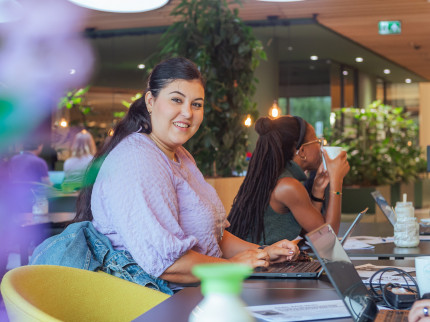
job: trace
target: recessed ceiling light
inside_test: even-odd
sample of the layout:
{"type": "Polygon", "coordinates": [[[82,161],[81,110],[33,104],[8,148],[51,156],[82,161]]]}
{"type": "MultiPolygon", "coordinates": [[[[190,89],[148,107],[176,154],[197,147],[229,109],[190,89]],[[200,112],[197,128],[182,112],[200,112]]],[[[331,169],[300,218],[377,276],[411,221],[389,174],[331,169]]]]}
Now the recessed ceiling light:
{"type": "Polygon", "coordinates": [[[309,57],[311,58],[310,59],[314,61],[318,60],[318,56],[314,55],[313,55],[309,57]]]}
{"type": "Polygon", "coordinates": [[[390,69],[385,69],[383,70],[384,74],[390,74],[391,73],[390,69]]]}
{"type": "Polygon", "coordinates": [[[365,60],[361,57],[356,57],[355,60],[356,62],[360,62],[359,63],[364,61],[365,60]]]}
{"type": "Polygon", "coordinates": [[[342,74],[345,76],[347,76],[349,74],[348,71],[344,70],[343,72],[342,70],[342,74]]]}
{"type": "Polygon", "coordinates": [[[406,78],[405,81],[405,83],[410,83],[413,81],[409,78],[406,78]]]}
{"type": "Polygon", "coordinates": [[[138,67],[140,69],[144,69],[145,67],[145,65],[143,64],[139,64],[138,67]]]}
{"type": "Polygon", "coordinates": [[[68,0],[77,5],[87,8],[95,10],[111,12],[119,12],[124,13],[141,12],[148,11],[157,9],[167,4],[170,0],[152,0],[150,1],[134,0],[108,1],[104,0],[68,0]]]}

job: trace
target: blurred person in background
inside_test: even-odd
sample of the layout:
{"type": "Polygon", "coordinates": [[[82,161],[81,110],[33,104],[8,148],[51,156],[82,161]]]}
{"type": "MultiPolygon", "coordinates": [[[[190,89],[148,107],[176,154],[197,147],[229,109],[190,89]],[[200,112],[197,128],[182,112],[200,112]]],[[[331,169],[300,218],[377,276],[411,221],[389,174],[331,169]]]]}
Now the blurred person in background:
{"type": "Polygon", "coordinates": [[[96,146],[93,138],[91,134],[87,130],[83,130],[76,134],[73,141],[71,148],[71,157],[66,160],[64,164],[64,169],[65,175],[64,180],[62,186],[64,190],[76,190],[81,188],[83,183],[84,176],[88,166],[92,160],[94,155],[96,152],[96,146]]]}
{"type": "Polygon", "coordinates": [[[51,185],[48,172],[48,166],[45,160],[39,157],[39,155],[43,148],[43,144],[40,138],[28,136],[24,142],[21,151],[9,159],[8,166],[10,180],[19,195],[20,205],[19,210],[25,212],[31,212],[35,196],[35,192],[44,185],[51,185]]]}

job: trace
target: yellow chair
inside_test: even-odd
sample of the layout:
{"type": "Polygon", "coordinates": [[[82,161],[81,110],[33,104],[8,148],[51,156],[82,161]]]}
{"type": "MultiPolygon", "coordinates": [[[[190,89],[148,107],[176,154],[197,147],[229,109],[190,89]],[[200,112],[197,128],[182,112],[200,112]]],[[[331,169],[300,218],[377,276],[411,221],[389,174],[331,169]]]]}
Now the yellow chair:
{"type": "Polygon", "coordinates": [[[20,266],[5,274],[0,287],[10,322],[17,321],[130,321],[167,299],[169,295],[110,275],[103,272],[93,272],[74,268],[49,265],[20,266]]]}

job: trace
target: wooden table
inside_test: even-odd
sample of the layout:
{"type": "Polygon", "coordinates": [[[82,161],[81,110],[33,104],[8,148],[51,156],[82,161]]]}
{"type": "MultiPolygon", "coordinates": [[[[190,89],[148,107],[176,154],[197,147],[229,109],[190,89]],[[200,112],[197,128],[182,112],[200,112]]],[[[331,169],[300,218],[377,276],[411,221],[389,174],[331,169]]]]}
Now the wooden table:
{"type": "MultiPolygon", "coordinates": [[[[327,300],[338,300],[339,296],[331,285],[327,277],[323,275],[319,280],[309,279],[249,279],[244,282],[241,297],[248,306],[304,302],[327,300]]],[[[202,299],[200,287],[189,287],[178,292],[168,299],[139,317],[135,321],[143,322],[148,321],[173,321],[177,322],[188,321],[189,314],[202,299]]],[[[361,265],[367,263],[384,266],[414,266],[413,261],[396,260],[398,261],[354,261],[354,265],[361,265]]],[[[325,320],[323,321],[352,321],[352,318],[343,318],[345,319],[325,320]]]]}

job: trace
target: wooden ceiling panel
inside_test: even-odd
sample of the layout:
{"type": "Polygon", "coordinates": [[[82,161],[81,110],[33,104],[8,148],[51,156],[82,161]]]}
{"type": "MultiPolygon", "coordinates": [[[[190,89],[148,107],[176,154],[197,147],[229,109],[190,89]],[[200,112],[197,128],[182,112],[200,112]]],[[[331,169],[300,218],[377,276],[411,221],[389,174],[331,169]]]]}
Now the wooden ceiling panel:
{"type": "MultiPolygon", "coordinates": [[[[430,2],[425,0],[307,0],[299,2],[281,3],[273,3],[254,0],[244,0],[243,5],[239,7],[240,17],[246,21],[266,20],[268,16],[277,16],[281,19],[309,18],[316,14],[318,22],[346,37],[412,71],[430,80],[430,66],[429,62],[430,52],[430,2]],[[402,20],[402,35],[378,36],[378,24],[379,20],[402,20]],[[421,47],[416,50],[413,45],[421,47]]],[[[173,18],[169,15],[172,9],[179,4],[181,0],[172,0],[164,7],[147,13],[122,14],[110,13],[87,10],[89,14],[86,27],[104,30],[167,26],[173,22],[173,18]]]]}

